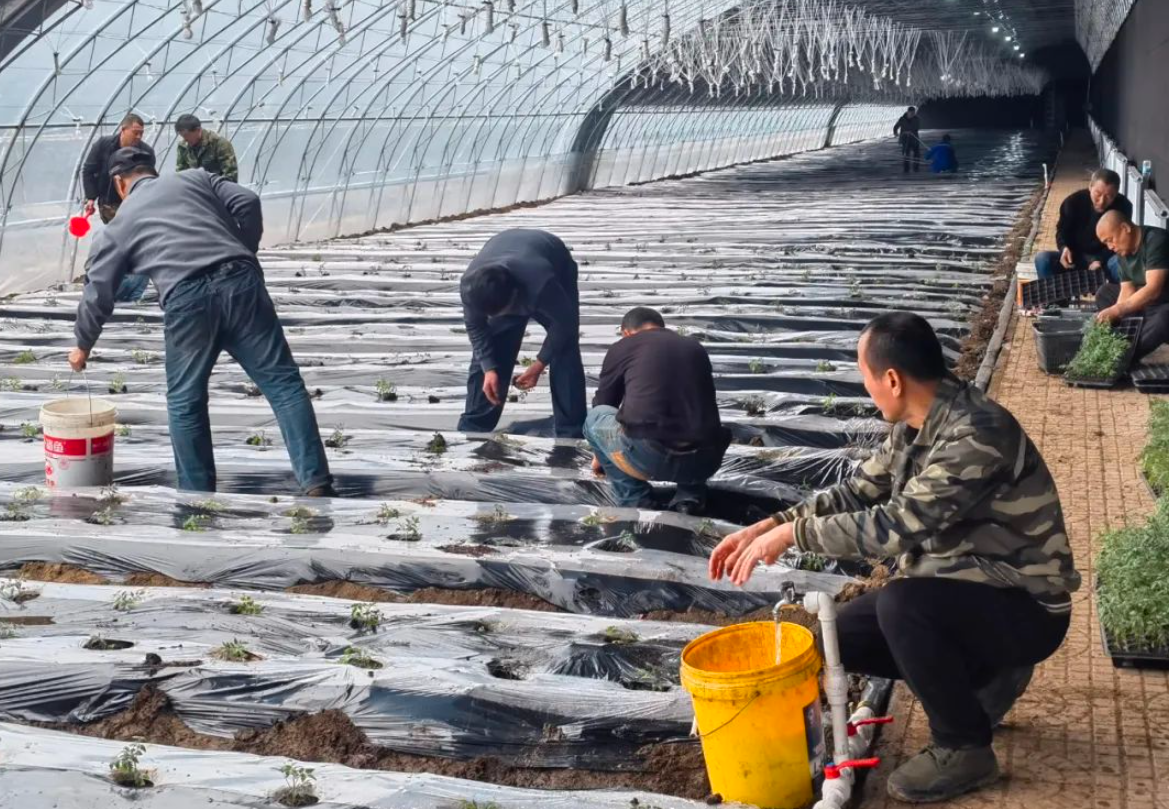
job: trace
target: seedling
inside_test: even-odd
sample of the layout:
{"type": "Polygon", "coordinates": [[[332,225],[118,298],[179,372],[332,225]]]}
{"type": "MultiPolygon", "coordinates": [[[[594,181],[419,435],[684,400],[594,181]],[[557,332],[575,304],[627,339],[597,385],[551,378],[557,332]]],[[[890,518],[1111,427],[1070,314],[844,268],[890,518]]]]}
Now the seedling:
{"type": "Polygon", "coordinates": [[[346,446],[348,442],[348,438],[341,428],[337,426],[325,441],[326,446],[335,449],[340,449],[346,446]]]}
{"type": "Polygon", "coordinates": [[[372,603],[353,604],[351,610],[350,627],[363,632],[371,632],[376,631],[382,622],[383,616],[379,609],[372,603]]]}
{"type": "Polygon", "coordinates": [[[215,513],[222,511],[225,507],[223,504],[213,499],[206,499],[192,503],[192,507],[204,512],[215,513]]]}
{"type": "Polygon", "coordinates": [[[828,373],[833,372],[837,369],[831,362],[823,360],[817,362],[815,369],[817,373],[828,373]]]}
{"type": "Polygon", "coordinates": [[[283,766],[278,770],[285,776],[286,785],[272,794],[273,799],[285,806],[294,807],[302,807],[314,805],[320,801],[315,792],[315,780],[314,769],[290,763],[283,766]]]}
{"type": "Polygon", "coordinates": [[[821,400],[821,407],[824,413],[830,415],[835,413],[837,409],[837,396],[835,393],[831,393],[821,400]]]}
{"type": "Polygon", "coordinates": [[[695,533],[700,536],[716,537],[714,538],[721,537],[712,519],[703,519],[695,529],[695,533]]]}
{"type": "Polygon", "coordinates": [[[675,330],[678,335],[683,336],[688,336],[690,333],[690,328],[683,326],[678,326],[675,330]]]}
{"type": "Polygon", "coordinates": [[[412,542],[421,540],[420,525],[420,521],[418,517],[414,516],[409,516],[399,521],[398,526],[398,530],[389,538],[412,542]]]}
{"type": "Polygon", "coordinates": [[[312,533],[311,525],[306,517],[292,517],[292,523],[290,527],[290,532],[294,534],[305,534],[312,533]]]}
{"type": "Polygon", "coordinates": [[[114,513],[114,507],[108,504],[106,507],[96,511],[87,518],[86,522],[94,525],[109,526],[115,524],[116,520],[114,513]]]}
{"type": "Polygon", "coordinates": [[[864,296],[859,283],[855,278],[849,281],[849,297],[856,299],[862,299],[864,296]]]}
{"type": "Polygon", "coordinates": [[[113,602],[113,609],[120,612],[128,612],[138,607],[145,596],[145,590],[138,589],[131,591],[120,591],[116,593],[113,602]]]}
{"type": "Polygon", "coordinates": [[[124,748],[110,765],[110,779],[120,786],[134,788],[141,788],[153,786],[151,778],[152,772],[143,769],[139,766],[141,758],[145,752],[145,745],[136,742],[124,748]]]}
{"type": "Polygon", "coordinates": [[[310,518],[316,516],[316,512],[309,508],[302,506],[295,506],[292,508],[288,509],[283,512],[283,515],[294,519],[297,518],[310,518]]]}
{"type": "Polygon", "coordinates": [[[446,452],[448,448],[447,441],[441,433],[436,432],[426,446],[427,451],[434,454],[441,454],[446,452]]]}
{"type": "Polygon", "coordinates": [[[1169,599],[1165,599],[1165,582],[1169,580],[1169,501],[1162,497],[1155,512],[1143,524],[1131,525],[1104,535],[1096,567],[1099,584],[1098,601],[1100,620],[1113,646],[1135,651],[1169,649],[1169,599]]]}
{"type": "Polygon", "coordinates": [[[1127,339],[1115,331],[1107,324],[1093,323],[1085,334],[1079,350],[1066,369],[1065,376],[1072,380],[1107,380],[1121,372],[1120,365],[1128,351],[1130,345],[1127,339]]]}
{"type": "Polygon", "coordinates": [[[613,518],[606,517],[599,511],[594,508],[591,512],[580,520],[583,525],[590,528],[598,528],[607,523],[614,522],[613,518]]]}
{"type": "Polygon", "coordinates": [[[233,639],[224,643],[210,653],[212,657],[231,662],[247,662],[253,660],[258,659],[258,655],[256,655],[249,650],[243,642],[237,639],[233,639]]]}
{"type": "Polygon", "coordinates": [[[530,367],[534,364],[535,360],[533,358],[525,356],[519,360],[520,365],[526,368],[530,367]]]}
{"type": "Polygon", "coordinates": [[[127,501],[128,497],[120,493],[116,485],[111,485],[102,489],[98,499],[104,504],[112,506],[121,505],[127,501]]]}
{"type": "Polygon", "coordinates": [[[1142,470],[1151,487],[1160,495],[1169,490],[1169,402],[1153,400],[1150,404],[1149,437],[1140,457],[1142,470]]]}
{"type": "Polygon", "coordinates": [[[5,640],[17,637],[18,633],[13,625],[7,622],[0,621],[0,640],[5,640]]]}
{"type": "Polygon", "coordinates": [[[397,401],[398,397],[396,390],[396,385],[384,379],[379,379],[375,384],[376,397],[378,401],[392,402],[397,401]]]}
{"type": "Polygon", "coordinates": [[[135,330],[139,333],[145,334],[150,332],[150,328],[144,317],[138,317],[135,326],[135,330]]]}
{"type": "Polygon", "coordinates": [[[246,440],[246,445],[263,448],[271,446],[272,442],[266,435],[265,431],[261,430],[251,434],[246,440]]]}
{"type": "Polygon", "coordinates": [[[41,593],[40,590],[27,586],[26,583],[20,580],[7,580],[2,584],[0,584],[0,598],[7,601],[17,604],[21,604],[39,597],[41,593]]]}
{"type": "Polygon", "coordinates": [[[609,626],[604,631],[604,639],[606,644],[613,645],[629,645],[639,642],[639,636],[630,630],[626,630],[616,626],[609,626]]]}
{"type": "Polygon", "coordinates": [[[743,400],[743,404],[747,415],[753,417],[760,417],[766,414],[767,410],[766,400],[759,396],[750,396],[743,400]]]}
{"type": "Polygon", "coordinates": [[[115,434],[119,437],[129,437],[132,431],[129,425],[120,424],[115,426],[115,434]]]}
{"type": "Polygon", "coordinates": [[[121,373],[115,373],[108,385],[108,392],[112,395],[126,394],[127,388],[124,375],[121,373]]]}
{"type": "Polygon", "coordinates": [[[251,398],[261,397],[262,393],[258,385],[254,382],[250,380],[244,384],[244,395],[251,398]]]}
{"type": "Polygon", "coordinates": [[[506,510],[502,505],[496,505],[491,513],[477,515],[473,518],[478,522],[485,526],[497,525],[506,523],[514,519],[506,510]]]}
{"type": "Polygon", "coordinates": [[[24,385],[21,379],[14,377],[7,377],[0,381],[0,391],[5,392],[20,392],[24,390],[24,385]]]}
{"type": "Polygon", "coordinates": [[[383,668],[383,664],[359,648],[353,647],[347,647],[339,660],[340,664],[366,669],[374,670],[383,668]]]}
{"type": "Polygon", "coordinates": [[[203,532],[210,521],[209,515],[203,514],[194,514],[188,516],[184,521],[182,525],[182,530],[190,532],[203,532]]]}
{"type": "Polygon", "coordinates": [[[135,363],[142,365],[147,365],[157,361],[157,355],[151,352],[140,349],[134,349],[131,353],[131,357],[135,363]]]}
{"type": "Polygon", "coordinates": [[[229,609],[229,613],[240,615],[251,615],[253,616],[262,614],[264,607],[249,596],[242,596],[240,601],[232,604],[229,609]]]}
{"type": "Polygon", "coordinates": [[[21,435],[25,440],[30,441],[34,440],[41,434],[41,428],[38,424],[27,422],[23,422],[20,427],[20,431],[21,435]]]}
{"type": "Polygon", "coordinates": [[[375,521],[379,524],[384,525],[388,525],[391,520],[399,518],[401,514],[399,510],[391,506],[387,503],[383,503],[379,509],[375,517],[375,521]]]}
{"type": "Polygon", "coordinates": [[[827,565],[827,559],[817,554],[808,552],[801,554],[798,560],[798,569],[806,571],[816,572],[820,572],[824,571],[827,565]]]}
{"type": "Polygon", "coordinates": [[[20,365],[27,364],[32,364],[37,362],[37,358],[31,349],[26,349],[18,354],[14,360],[14,364],[20,365]]]}
{"type": "Polygon", "coordinates": [[[45,492],[37,486],[29,486],[16,490],[13,494],[13,501],[21,503],[33,503],[38,501],[45,496],[45,492]]]}
{"type": "Polygon", "coordinates": [[[760,359],[756,358],[751,360],[748,365],[750,372],[754,374],[763,374],[766,370],[766,364],[760,359]]]}

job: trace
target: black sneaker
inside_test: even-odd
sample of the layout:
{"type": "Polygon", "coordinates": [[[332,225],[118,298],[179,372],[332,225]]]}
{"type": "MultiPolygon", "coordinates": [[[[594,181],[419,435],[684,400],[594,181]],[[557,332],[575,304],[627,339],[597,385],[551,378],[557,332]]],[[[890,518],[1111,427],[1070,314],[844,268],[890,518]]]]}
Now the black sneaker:
{"type": "Polygon", "coordinates": [[[1034,672],[1034,666],[1021,666],[1001,671],[986,685],[977,691],[977,697],[989,719],[992,729],[1000,726],[1006,715],[1025,691],[1031,680],[1034,672]]]}
{"type": "Polygon", "coordinates": [[[946,801],[987,786],[998,780],[1000,773],[995,753],[991,747],[952,749],[932,744],[892,773],[887,782],[887,791],[890,797],[906,803],[925,803],[946,801]]]}

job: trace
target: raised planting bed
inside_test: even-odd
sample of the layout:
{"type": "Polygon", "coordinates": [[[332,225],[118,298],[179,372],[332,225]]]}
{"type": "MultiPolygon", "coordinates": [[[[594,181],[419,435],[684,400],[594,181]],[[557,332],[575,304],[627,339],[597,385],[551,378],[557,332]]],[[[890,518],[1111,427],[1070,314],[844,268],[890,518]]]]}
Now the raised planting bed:
{"type": "Polygon", "coordinates": [[[1107,389],[1114,387],[1125,377],[1132,360],[1143,323],[1143,317],[1130,317],[1118,321],[1110,326],[1093,322],[1086,331],[1079,350],[1067,366],[1064,377],[1068,384],[1075,387],[1107,389]]]}

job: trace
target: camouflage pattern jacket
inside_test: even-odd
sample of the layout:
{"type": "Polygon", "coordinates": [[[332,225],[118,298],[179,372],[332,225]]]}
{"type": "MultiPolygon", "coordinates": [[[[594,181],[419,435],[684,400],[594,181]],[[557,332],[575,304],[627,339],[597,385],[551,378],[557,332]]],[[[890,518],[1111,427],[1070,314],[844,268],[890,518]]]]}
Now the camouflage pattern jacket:
{"type": "Polygon", "coordinates": [[[901,574],[916,577],[937,576],[1027,590],[1054,614],[1070,612],[1070,593],[1078,589],[1081,579],[1074,566],[1056,486],[1039,452],[1014,417],[980,391],[952,377],[942,380],[930,411],[920,431],[897,423],[880,449],[860,466],[856,476],[774,516],[777,521],[793,523],[796,545],[801,550],[836,558],[898,558],[901,574]]]}
{"type": "Polygon", "coordinates": [[[214,175],[218,175],[232,182],[238,182],[238,166],[233,147],[228,140],[204,128],[199,146],[191,147],[180,140],[177,152],[176,171],[182,171],[187,169],[202,168],[214,175]]]}

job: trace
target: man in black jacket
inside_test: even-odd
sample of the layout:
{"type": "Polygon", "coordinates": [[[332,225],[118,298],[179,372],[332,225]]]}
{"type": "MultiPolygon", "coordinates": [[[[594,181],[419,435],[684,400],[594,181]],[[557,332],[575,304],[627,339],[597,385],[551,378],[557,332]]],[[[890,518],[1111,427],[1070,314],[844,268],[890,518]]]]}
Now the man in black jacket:
{"type": "Polygon", "coordinates": [[[895,124],[893,132],[899,139],[903,161],[903,171],[908,174],[912,162],[913,171],[920,171],[921,143],[919,135],[921,123],[916,107],[910,106],[895,124]]]}
{"type": "Polygon", "coordinates": [[[583,431],[594,452],[593,471],[611,481],[618,506],[656,508],[650,481],[672,481],[679,485],[669,509],[693,515],[705,506],[706,482],[719,468],[731,437],[720,422],[710,359],[700,341],[666,329],[663,317],[654,309],[639,306],[626,313],[621,324],[622,339],[611,347],[604,360],[599,385],[583,431]]]}
{"type": "Polygon", "coordinates": [[[1130,219],[1132,214],[1132,202],[1119,194],[1120,178],[1116,172],[1106,169],[1100,169],[1093,173],[1088,187],[1070,195],[1061,203],[1056,233],[1057,251],[1042,251],[1035,256],[1035,265],[1039,279],[1052,277],[1061,270],[1079,269],[1104,270],[1112,283],[1118,283],[1118,264],[1115,254],[1098,238],[1096,230],[1102,216],[1109,211],[1119,211],[1130,219]]]}
{"type": "Polygon", "coordinates": [[[466,406],[457,427],[462,432],[488,433],[496,428],[529,320],[534,319],[546,330],[546,338],[534,361],[513,381],[521,391],[532,390],[545,370],[550,367],[554,433],[557,437],[580,438],[585,415],[585,379],[579,345],[579,299],[576,264],[564,243],[551,233],[533,229],[511,229],[492,237],[470,264],[459,285],[464,317],[473,352],[468,378],[466,406]]]}
{"type": "Polygon", "coordinates": [[[117,133],[99,138],[95,141],[83,165],[82,174],[83,187],[86,199],[85,212],[90,216],[96,209],[103,223],[108,224],[114,217],[122,202],[109,175],[110,161],[115,152],[123,148],[138,147],[154,155],[153,149],[143,142],[144,120],[136,114],[130,112],[122,120],[117,133]]]}

